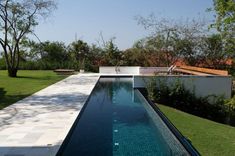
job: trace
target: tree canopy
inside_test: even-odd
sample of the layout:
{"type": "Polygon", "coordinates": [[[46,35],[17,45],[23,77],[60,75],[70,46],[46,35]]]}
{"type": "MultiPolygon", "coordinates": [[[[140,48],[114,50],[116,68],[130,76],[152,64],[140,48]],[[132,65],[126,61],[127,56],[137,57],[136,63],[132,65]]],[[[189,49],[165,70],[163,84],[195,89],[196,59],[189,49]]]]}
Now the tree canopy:
{"type": "Polygon", "coordinates": [[[223,47],[225,51],[229,54],[231,55],[229,56],[235,58],[234,50],[235,52],[235,1],[233,0],[214,0],[214,9],[210,9],[210,10],[214,10],[216,14],[216,18],[214,23],[210,26],[216,29],[220,34],[223,40],[223,47]]]}
{"type": "Polygon", "coordinates": [[[33,29],[38,23],[41,18],[47,17],[56,6],[55,2],[52,0],[0,0],[0,30],[2,34],[0,39],[0,43],[3,49],[8,71],[8,75],[12,77],[16,77],[20,59],[20,43],[23,38],[29,33],[33,33],[33,29]]]}

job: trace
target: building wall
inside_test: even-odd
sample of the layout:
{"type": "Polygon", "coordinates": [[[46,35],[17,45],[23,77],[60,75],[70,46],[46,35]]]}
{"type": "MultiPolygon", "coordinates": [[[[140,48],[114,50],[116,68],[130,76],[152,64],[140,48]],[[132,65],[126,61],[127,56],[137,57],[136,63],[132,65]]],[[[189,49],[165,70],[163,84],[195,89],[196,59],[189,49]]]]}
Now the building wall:
{"type": "Polygon", "coordinates": [[[102,66],[100,67],[99,68],[99,73],[104,74],[132,74],[136,75],[143,74],[153,74],[159,72],[166,72],[168,71],[168,67],[147,67],[131,66],[116,66],[118,67],[112,66],[102,66]]]}
{"type": "Polygon", "coordinates": [[[155,77],[151,76],[134,76],[133,79],[133,87],[136,88],[145,88],[147,82],[152,79],[154,78],[158,85],[158,82],[164,82],[170,86],[176,82],[177,81],[179,81],[184,84],[185,88],[193,92],[195,92],[196,96],[200,97],[204,97],[210,95],[215,95],[219,96],[222,95],[226,98],[231,98],[232,82],[232,78],[229,76],[201,76],[185,75],[181,75],[179,76],[159,76],[155,77]]]}
{"type": "Polygon", "coordinates": [[[112,66],[103,66],[99,67],[99,73],[102,74],[125,74],[129,75],[131,74],[135,75],[139,75],[140,72],[139,71],[140,67],[136,66],[127,67],[123,66],[116,66],[118,67],[112,66]]]}
{"type": "Polygon", "coordinates": [[[169,67],[140,67],[140,74],[144,74],[148,75],[149,74],[162,73],[162,72],[166,73],[167,72],[169,67]]]}

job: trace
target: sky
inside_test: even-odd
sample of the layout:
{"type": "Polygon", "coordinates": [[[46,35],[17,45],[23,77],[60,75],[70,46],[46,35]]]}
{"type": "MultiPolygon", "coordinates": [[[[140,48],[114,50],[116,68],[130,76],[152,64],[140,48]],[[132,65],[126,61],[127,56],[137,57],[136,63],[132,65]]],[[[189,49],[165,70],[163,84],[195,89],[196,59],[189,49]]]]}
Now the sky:
{"type": "MultiPolygon", "coordinates": [[[[97,44],[97,41],[100,40],[100,35],[101,31],[105,42],[114,37],[115,37],[115,44],[122,50],[129,48],[138,40],[147,36],[149,32],[139,25],[135,19],[136,16],[141,16],[146,17],[153,13],[160,18],[167,18],[176,20],[180,19],[205,18],[209,20],[213,20],[213,13],[206,12],[206,9],[213,6],[213,0],[57,0],[57,8],[50,17],[45,20],[39,22],[39,25],[35,28],[35,32],[41,41],[51,40],[49,41],[60,41],[65,42],[67,45],[76,40],[75,38],[83,40],[89,44],[97,44]]],[[[35,40],[37,38],[31,38],[35,40]]]]}

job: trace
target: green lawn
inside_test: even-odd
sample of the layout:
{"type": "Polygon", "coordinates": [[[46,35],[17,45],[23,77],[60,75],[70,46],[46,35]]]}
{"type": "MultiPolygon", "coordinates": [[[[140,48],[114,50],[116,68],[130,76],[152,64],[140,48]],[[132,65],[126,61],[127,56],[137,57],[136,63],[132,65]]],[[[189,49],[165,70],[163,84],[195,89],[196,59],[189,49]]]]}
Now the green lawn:
{"type": "Polygon", "coordinates": [[[11,78],[7,76],[7,71],[0,70],[0,109],[4,108],[5,107],[34,93],[66,77],[64,76],[60,76],[56,75],[53,71],[28,71],[30,70],[24,71],[18,71],[18,77],[16,78],[11,78]]]}
{"type": "Polygon", "coordinates": [[[228,126],[223,124],[221,124],[208,120],[195,116],[191,115],[175,109],[166,106],[160,105],[158,105],[162,111],[166,115],[182,134],[192,141],[192,143],[201,154],[207,156],[234,156],[235,154],[235,127],[228,126]]]}

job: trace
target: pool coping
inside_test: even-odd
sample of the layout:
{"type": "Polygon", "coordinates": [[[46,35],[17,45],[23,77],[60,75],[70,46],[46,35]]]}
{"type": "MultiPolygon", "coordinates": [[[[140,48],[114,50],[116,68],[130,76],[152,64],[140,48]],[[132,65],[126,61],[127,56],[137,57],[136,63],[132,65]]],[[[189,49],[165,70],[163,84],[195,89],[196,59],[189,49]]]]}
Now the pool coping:
{"type": "Polygon", "coordinates": [[[89,97],[87,98],[82,108],[77,116],[70,129],[62,143],[59,149],[56,154],[56,156],[62,156],[64,150],[66,145],[68,144],[69,140],[70,139],[72,134],[73,134],[73,132],[81,117],[88,104],[89,99],[91,98],[91,94],[93,93],[96,86],[97,86],[98,82],[102,76],[100,75],[98,79],[91,92],[90,93],[89,97]]]}

